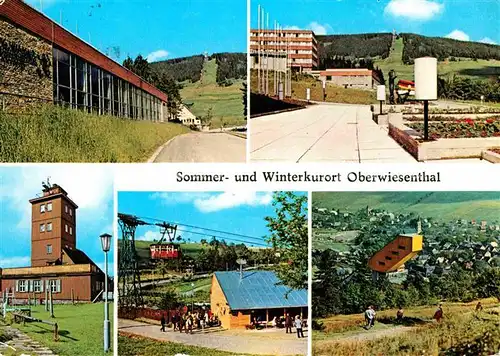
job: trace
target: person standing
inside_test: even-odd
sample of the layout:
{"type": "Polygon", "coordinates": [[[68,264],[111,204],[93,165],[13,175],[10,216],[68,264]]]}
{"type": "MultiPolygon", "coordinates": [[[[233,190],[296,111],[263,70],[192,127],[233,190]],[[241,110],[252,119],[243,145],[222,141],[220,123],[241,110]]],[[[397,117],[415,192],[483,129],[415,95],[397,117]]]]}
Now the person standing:
{"type": "Polygon", "coordinates": [[[296,315],[295,320],[295,325],[297,333],[297,337],[300,338],[304,338],[304,336],[302,328],[302,320],[301,320],[299,315],[296,315]]]}
{"type": "Polygon", "coordinates": [[[443,313],[442,304],[439,304],[437,309],[435,313],[434,314],[433,318],[439,323],[440,321],[443,317],[443,313]]]}
{"type": "Polygon", "coordinates": [[[397,323],[401,323],[403,322],[404,312],[402,308],[403,307],[399,307],[398,311],[397,312],[397,323]]]}
{"type": "Polygon", "coordinates": [[[161,321],[160,319],[161,325],[161,331],[164,332],[165,332],[165,328],[166,322],[165,317],[162,313],[161,321]]]}
{"type": "Polygon", "coordinates": [[[375,312],[374,307],[371,305],[370,305],[365,312],[365,316],[366,324],[365,329],[369,329],[374,326],[375,312]]]}
{"type": "Polygon", "coordinates": [[[292,318],[289,313],[286,314],[285,323],[286,333],[292,333],[292,326],[293,322],[292,318]]]}

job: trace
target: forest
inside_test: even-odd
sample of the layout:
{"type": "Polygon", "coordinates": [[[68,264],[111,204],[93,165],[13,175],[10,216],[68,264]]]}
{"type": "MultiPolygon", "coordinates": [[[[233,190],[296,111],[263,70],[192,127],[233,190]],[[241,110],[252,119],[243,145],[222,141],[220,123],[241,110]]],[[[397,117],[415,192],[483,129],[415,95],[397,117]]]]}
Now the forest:
{"type": "Polygon", "coordinates": [[[325,59],[340,56],[358,58],[378,57],[385,58],[389,56],[392,43],[393,34],[389,33],[369,33],[365,34],[333,35],[317,36],[318,44],[318,55],[320,63],[325,59]]]}
{"type": "Polygon", "coordinates": [[[232,80],[237,79],[245,79],[247,74],[247,55],[244,53],[219,53],[211,55],[211,59],[216,58],[217,68],[216,79],[218,84],[227,86],[232,84],[232,80]]]}
{"type": "Polygon", "coordinates": [[[178,58],[166,60],[164,61],[154,62],[150,64],[153,70],[158,73],[165,73],[172,79],[178,82],[180,82],[188,80],[192,82],[196,82],[200,80],[202,70],[204,62],[204,55],[194,55],[196,56],[178,58]]]}
{"type": "Polygon", "coordinates": [[[451,60],[456,60],[459,58],[484,59],[493,59],[500,60],[500,46],[496,45],[476,42],[462,41],[447,38],[433,37],[428,37],[414,34],[404,33],[400,35],[403,38],[404,46],[402,59],[404,64],[413,64],[414,59],[425,56],[431,56],[436,57],[439,61],[443,61],[448,58],[451,60]]]}
{"type": "Polygon", "coordinates": [[[467,78],[456,76],[452,76],[447,78],[438,77],[438,94],[440,98],[455,100],[475,100],[480,101],[482,96],[485,102],[500,102],[500,81],[496,80],[482,80],[467,78]]]}
{"type": "Polygon", "coordinates": [[[373,304],[379,310],[392,308],[431,305],[441,301],[451,301],[466,302],[480,298],[493,297],[500,299],[500,254],[492,242],[497,244],[498,228],[495,222],[489,222],[485,227],[472,221],[462,220],[442,221],[432,218],[422,219],[414,213],[391,213],[381,210],[362,209],[354,213],[348,213],[335,210],[323,212],[313,210],[313,230],[328,227],[333,231],[356,231],[357,235],[349,244],[346,251],[339,251],[332,248],[316,249],[313,237],[313,265],[316,271],[313,281],[313,314],[317,317],[323,317],[335,314],[350,314],[361,313],[368,305],[373,304]],[[384,275],[376,281],[372,277],[372,273],[366,264],[369,258],[398,234],[411,230],[416,231],[418,220],[421,220],[424,239],[424,249],[417,258],[406,264],[407,277],[398,283],[391,282],[390,275],[384,275]]]}

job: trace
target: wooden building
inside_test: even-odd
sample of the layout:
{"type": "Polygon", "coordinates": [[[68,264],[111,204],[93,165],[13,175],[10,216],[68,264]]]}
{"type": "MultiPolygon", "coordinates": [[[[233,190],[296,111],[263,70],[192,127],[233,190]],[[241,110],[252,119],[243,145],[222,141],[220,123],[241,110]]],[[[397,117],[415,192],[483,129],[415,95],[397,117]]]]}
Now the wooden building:
{"type": "Polygon", "coordinates": [[[294,290],[290,292],[289,288],[281,284],[275,273],[270,271],[246,271],[241,273],[237,271],[230,271],[226,272],[215,272],[212,278],[211,292],[211,312],[221,320],[222,327],[226,329],[243,328],[251,323],[253,319],[263,322],[269,322],[275,317],[281,317],[289,313],[293,318],[297,315],[307,319],[308,303],[307,290],[294,290]]]}
{"type": "Polygon", "coordinates": [[[385,246],[371,257],[368,264],[372,271],[383,273],[395,272],[404,267],[405,263],[416,256],[423,249],[423,236],[418,234],[400,234],[392,241],[385,246]]]}
{"type": "MultiPolygon", "coordinates": [[[[82,251],[76,248],[76,211],[78,207],[69,197],[66,191],[59,185],[45,185],[41,195],[30,200],[32,207],[31,253],[31,267],[25,267],[0,269],[0,290],[13,292],[17,301],[27,300],[29,298],[44,299],[46,290],[52,289],[54,301],[91,301],[102,293],[104,288],[105,275],[97,265],[82,251]]],[[[114,287],[110,283],[110,291],[114,287]]]]}

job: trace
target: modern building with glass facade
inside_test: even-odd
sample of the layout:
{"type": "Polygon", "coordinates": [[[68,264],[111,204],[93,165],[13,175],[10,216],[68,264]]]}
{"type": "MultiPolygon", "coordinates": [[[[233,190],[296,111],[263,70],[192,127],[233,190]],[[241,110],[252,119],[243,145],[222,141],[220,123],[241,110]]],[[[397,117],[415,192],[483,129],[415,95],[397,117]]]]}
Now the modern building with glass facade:
{"type": "Polygon", "coordinates": [[[166,103],[168,99],[166,94],[125,68],[21,0],[7,0],[0,7],[0,110],[10,110],[42,102],[50,102],[100,115],[111,115],[140,120],[148,120],[158,122],[167,121],[168,116],[166,103]]]}

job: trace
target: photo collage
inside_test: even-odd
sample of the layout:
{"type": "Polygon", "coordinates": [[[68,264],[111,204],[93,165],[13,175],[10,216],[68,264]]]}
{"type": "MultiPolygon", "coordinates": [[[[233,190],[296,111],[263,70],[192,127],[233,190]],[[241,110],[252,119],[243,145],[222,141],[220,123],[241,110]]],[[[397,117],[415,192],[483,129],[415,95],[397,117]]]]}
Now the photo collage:
{"type": "Polygon", "coordinates": [[[0,0],[0,356],[345,356],[500,355],[500,37],[500,0],[134,0],[0,0]]]}

